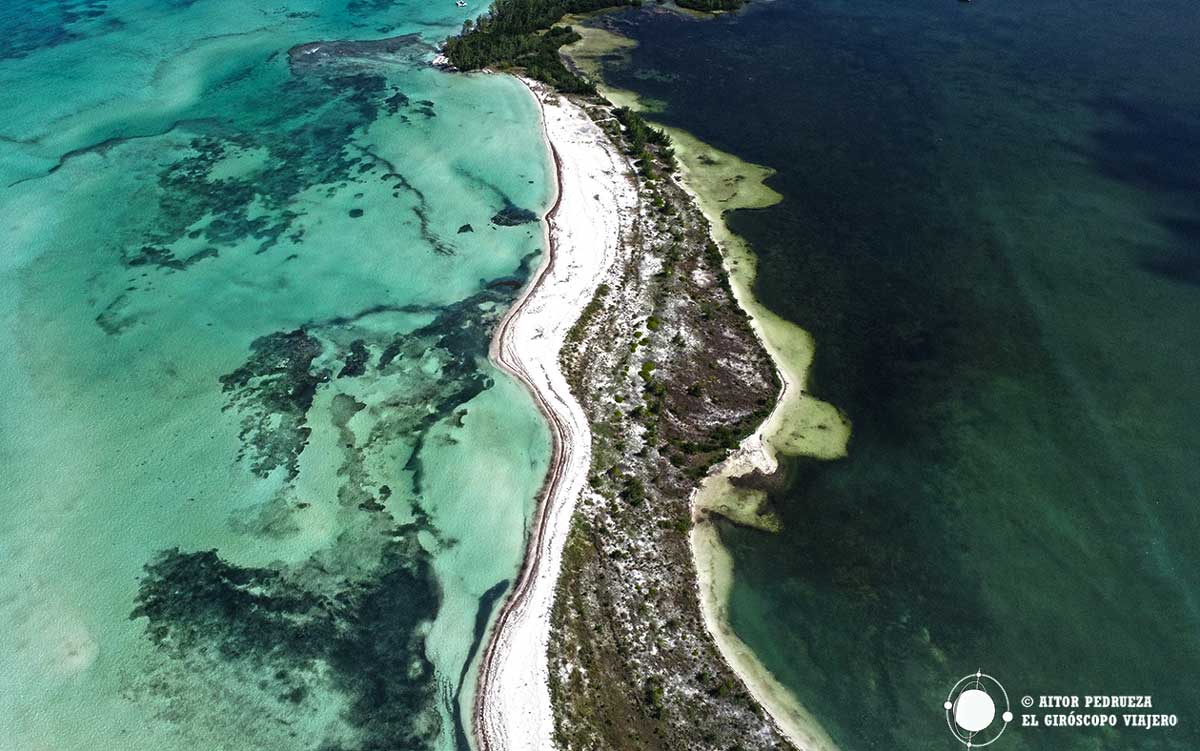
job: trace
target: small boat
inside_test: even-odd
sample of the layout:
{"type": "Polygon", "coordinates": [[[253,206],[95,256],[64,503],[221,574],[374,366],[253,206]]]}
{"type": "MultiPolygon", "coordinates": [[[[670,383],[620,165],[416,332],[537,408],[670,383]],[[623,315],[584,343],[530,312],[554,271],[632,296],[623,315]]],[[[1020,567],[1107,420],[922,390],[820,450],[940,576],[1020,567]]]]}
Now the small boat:
{"type": "Polygon", "coordinates": [[[466,7],[467,3],[463,0],[456,0],[456,3],[455,3],[457,7],[462,8],[466,7]]]}

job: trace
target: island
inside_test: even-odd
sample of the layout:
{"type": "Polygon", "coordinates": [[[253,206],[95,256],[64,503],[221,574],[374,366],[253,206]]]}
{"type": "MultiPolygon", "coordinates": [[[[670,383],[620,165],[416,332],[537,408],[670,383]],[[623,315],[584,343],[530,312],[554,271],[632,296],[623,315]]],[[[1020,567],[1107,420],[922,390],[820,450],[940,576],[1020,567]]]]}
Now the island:
{"type": "Polygon", "coordinates": [[[715,513],[738,523],[770,528],[773,516],[752,504],[734,508],[704,503],[698,490],[716,467],[765,451],[759,430],[784,395],[798,392],[797,380],[777,365],[736,292],[711,220],[687,184],[670,136],[627,106],[618,106],[600,94],[593,80],[559,52],[582,37],[573,27],[556,25],[565,15],[627,4],[606,1],[503,0],[444,46],[445,64],[463,70],[488,69],[518,74],[540,105],[548,152],[555,164],[559,192],[545,220],[547,253],[530,284],[496,331],[491,354],[496,363],[528,387],[551,427],[555,448],[519,579],[498,617],[483,654],[473,714],[477,745],[485,751],[557,748],[830,749],[834,746],[815,723],[801,725],[771,714],[727,659],[702,600],[692,547],[694,522],[715,513]]]}

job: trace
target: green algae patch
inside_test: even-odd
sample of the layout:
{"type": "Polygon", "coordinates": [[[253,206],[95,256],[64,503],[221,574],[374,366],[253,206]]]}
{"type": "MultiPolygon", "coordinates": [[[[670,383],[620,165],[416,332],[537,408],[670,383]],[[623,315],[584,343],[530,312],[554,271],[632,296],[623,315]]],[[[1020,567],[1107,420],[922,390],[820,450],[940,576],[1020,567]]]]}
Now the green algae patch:
{"type": "Polygon", "coordinates": [[[730,476],[724,473],[717,473],[707,479],[702,486],[704,492],[698,492],[693,500],[693,508],[709,514],[716,514],[738,525],[772,533],[781,532],[782,524],[778,516],[768,508],[766,492],[756,489],[735,487],[730,476]]]}
{"type": "Polygon", "coordinates": [[[649,111],[634,93],[609,87],[603,80],[602,67],[607,61],[619,62],[627,59],[627,53],[638,45],[634,40],[606,29],[583,24],[595,14],[587,16],[581,15],[568,15],[563,18],[563,23],[568,24],[580,36],[579,40],[565,46],[560,50],[576,68],[588,76],[595,85],[598,92],[616,106],[626,106],[644,113],[649,111]]]}

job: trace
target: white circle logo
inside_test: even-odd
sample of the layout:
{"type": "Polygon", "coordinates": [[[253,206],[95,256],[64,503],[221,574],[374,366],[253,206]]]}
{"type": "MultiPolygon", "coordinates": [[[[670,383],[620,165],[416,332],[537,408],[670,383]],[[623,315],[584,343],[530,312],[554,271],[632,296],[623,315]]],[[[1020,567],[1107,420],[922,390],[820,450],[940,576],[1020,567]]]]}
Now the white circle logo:
{"type": "Polygon", "coordinates": [[[977,748],[989,745],[999,738],[1013,718],[1005,688],[993,677],[978,671],[959,680],[950,691],[943,705],[948,726],[953,735],[968,748],[977,748]],[[997,707],[1003,707],[1000,722],[996,723],[997,707]]]}
{"type": "Polygon", "coordinates": [[[961,693],[954,703],[954,719],[957,725],[969,732],[976,733],[985,729],[990,725],[995,716],[995,704],[991,697],[984,691],[976,688],[971,688],[961,693]]]}

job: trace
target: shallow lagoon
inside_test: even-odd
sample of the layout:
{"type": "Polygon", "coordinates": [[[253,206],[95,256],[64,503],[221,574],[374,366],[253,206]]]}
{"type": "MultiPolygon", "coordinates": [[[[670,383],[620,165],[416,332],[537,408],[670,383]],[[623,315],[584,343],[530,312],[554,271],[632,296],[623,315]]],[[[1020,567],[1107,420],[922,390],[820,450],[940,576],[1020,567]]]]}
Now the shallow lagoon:
{"type": "Polygon", "coordinates": [[[21,748],[461,748],[473,690],[470,661],[493,606],[519,565],[528,517],[549,458],[549,435],[526,393],[486,362],[489,333],[542,251],[538,224],[498,227],[488,219],[509,205],[541,209],[551,181],[531,99],[511,78],[446,76],[427,67],[432,43],[458,29],[464,15],[450,3],[218,3],[0,4],[7,36],[0,44],[0,93],[7,116],[0,128],[0,371],[7,397],[0,413],[0,634],[0,733],[21,748]],[[311,41],[409,36],[388,49],[358,48],[324,58],[289,59],[288,48],[311,41]]]}

